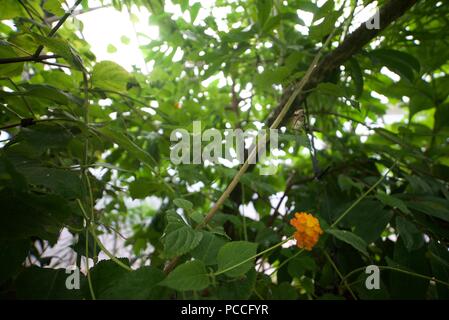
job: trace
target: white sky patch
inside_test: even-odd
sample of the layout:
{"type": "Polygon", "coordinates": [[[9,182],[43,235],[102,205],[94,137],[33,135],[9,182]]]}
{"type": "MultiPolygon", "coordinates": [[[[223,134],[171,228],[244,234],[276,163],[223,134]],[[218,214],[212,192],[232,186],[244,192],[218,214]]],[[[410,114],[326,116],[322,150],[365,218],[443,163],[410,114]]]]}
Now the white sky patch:
{"type": "Polygon", "coordinates": [[[178,48],[177,49],[173,57],[172,61],[175,63],[181,61],[184,55],[184,51],[182,49],[178,48]]]}
{"type": "MultiPolygon", "coordinates": [[[[282,248],[288,248],[296,245],[296,240],[292,239],[293,240],[290,240],[286,242],[282,245],[282,248]]],[[[286,240],[286,237],[285,237],[281,240],[286,240]]]]}
{"type": "MultiPolygon", "coordinates": [[[[284,192],[279,192],[275,194],[270,196],[269,199],[272,207],[275,208],[276,208],[279,202],[284,194],[284,192]]],[[[278,210],[281,215],[285,215],[286,213],[286,204],[288,200],[288,197],[285,197],[282,201],[280,205],[278,210]]],[[[274,210],[272,210],[271,214],[275,213],[274,212],[274,210]]]]}
{"type": "Polygon", "coordinates": [[[352,123],[350,121],[346,121],[345,123],[344,121],[343,127],[343,131],[348,132],[350,132],[352,128],[352,123]]]}
{"type": "MultiPolygon", "coordinates": [[[[377,1],[375,1],[365,6],[367,7],[360,7],[356,9],[351,25],[349,28],[349,32],[351,32],[357,29],[363,23],[364,23],[374,16],[378,7],[378,5],[377,1]]],[[[347,8],[345,14],[349,16],[349,8],[347,8]]]]}
{"type": "Polygon", "coordinates": [[[192,185],[187,185],[187,191],[193,193],[193,192],[197,192],[199,191],[205,186],[203,182],[201,181],[198,182],[192,185]]]}
{"type": "Polygon", "coordinates": [[[358,135],[369,135],[371,132],[367,127],[360,124],[359,123],[356,127],[355,133],[358,135]]]}
{"type": "Polygon", "coordinates": [[[298,16],[303,20],[306,26],[306,27],[310,27],[312,23],[313,19],[313,13],[306,11],[298,9],[297,12],[298,16]]]}
{"type": "Polygon", "coordinates": [[[217,80],[218,80],[218,85],[217,83],[218,88],[222,88],[222,87],[226,86],[227,82],[223,72],[221,71],[217,74],[212,76],[205,80],[201,82],[202,86],[207,87],[212,83],[217,80]]]}
{"type": "Polygon", "coordinates": [[[156,115],[156,111],[154,109],[147,107],[142,107],[141,110],[151,115],[156,115]]]}
{"type": "Polygon", "coordinates": [[[275,149],[271,149],[270,151],[272,156],[275,157],[279,157],[286,156],[286,152],[280,149],[276,148],[275,149]]]}
{"type": "Polygon", "coordinates": [[[103,107],[110,106],[111,106],[113,101],[109,98],[105,98],[107,99],[100,99],[98,102],[99,105],[103,107]]]}
{"type": "Polygon", "coordinates": [[[388,104],[389,102],[389,101],[388,97],[385,96],[376,92],[377,91],[371,91],[371,97],[375,98],[379,100],[380,100],[380,102],[384,104],[388,104]]]}
{"type": "Polygon", "coordinates": [[[232,161],[229,160],[224,158],[219,157],[218,159],[218,163],[226,167],[231,168],[236,166],[239,165],[239,161],[236,159],[232,159],[232,161]]]}
{"type": "MultiPolygon", "coordinates": [[[[148,20],[150,13],[144,8],[138,8],[134,6],[131,11],[139,20],[135,25],[135,29],[147,37],[137,37],[127,9],[119,11],[111,7],[107,7],[78,15],[77,18],[84,24],[83,34],[86,40],[91,46],[91,50],[96,56],[98,61],[108,60],[113,61],[119,64],[129,71],[133,70],[133,66],[137,66],[144,74],[150,69],[145,63],[142,53],[139,46],[147,43],[153,39],[159,39],[159,30],[157,26],[152,26],[148,24],[148,20]],[[108,52],[108,45],[112,45],[118,50],[112,53],[108,52]],[[129,39],[129,44],[124,44],[121,40],[122,35],[129,39]]],[[[101,6],[101,2],[92,0],[88,2],[90,7],[96,7],[101,6]]]]}
{"type": "MultiPolygon", "coordinates": [[[[326,145],[323,140],[320,139],[316,137],[314,137],[314,146],[316,150],[322,150],[326,148],[326,145]]],[[[310,136],[309,138],[311,138],[310,136]]]]}
{"type": "Polygon", "coordinates": [[[133,199],[129,197],[125,197],[124,200],[125,204],[127,208],[134,208],[139,207],[145,204],[154,209],[157,210],[159,209],[163,201],[159,198],[154,196],[149,196],[143,200],[137,199],[133,199]]]}
{"type": "Polygon", "coordinates": [[[239,211],[241,215],[251,219],[253,219],[257,221],[261,218],[260,217],[255,208],[252,201],[247,204],[239,206],[239,211]]]}
{"type": "Polygon", "coordinates": [[[390,78],[391,79],[395,82],[398,82],[400,80],[400,76],[397,74],[393,72],[386,67],[382,67],[381,71],[380,69],[381,74],[383,74],[390,78]]]}
{"type": "Polygon", "coordinates": [[[399,122],[404,119],[405,115],[404,111],[402,114],[387,113],[387,114],[383,116],[383,122],[388,125],[389,124],[391,124],[399,122]]]}
{"type": "Polygon", "coordinates": [[[0,131],[0,147],[4,147],[4,145],[9,141],[2,141],[7,139],[10,138],[9,134],[5,131],[0,131]]]}

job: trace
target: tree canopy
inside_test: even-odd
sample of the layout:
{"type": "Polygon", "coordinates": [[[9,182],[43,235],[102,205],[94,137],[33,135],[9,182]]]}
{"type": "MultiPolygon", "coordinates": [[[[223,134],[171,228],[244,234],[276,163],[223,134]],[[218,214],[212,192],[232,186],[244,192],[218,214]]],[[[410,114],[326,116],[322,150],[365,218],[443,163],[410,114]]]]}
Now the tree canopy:
{"type": "Polygon", "coordinates": [[[175,0],[71,1],[57,0],[1,0],[0,19],[0,294],[3,298],[36,299],[386,299],[449,299],[449,7],[443,0],[228,0],[203,1],[175,0]],[[193,132],[194,121],[201,121],[202,129],[279,129],[278,148],[265,157],[277,169],[273,175],[260,174],[263,163],[248,164],[252,149],[246,148],[245,163],[173,163],[170,157],[174,143],[170,136],[176,128],[193,132]],[[146,68],[135,66],[130,71],[113,61],[97,59],[83,35],[82,15],[98,5],[128,12],[132,22],[138,18],[133,12],[146,9],[150,14],[149,23],[160,31],[156,40],[136,29],[146,68]],[[81,268],[80,290],[67,290],[65,268],[72,263],[81,268]],[[72,241],[65,245],[75,256],[74,261],[63,255],[44,256],[45,249],[60,244],[64,232],[72,241]],[[380,271],[380,287],[371,291],[366,285],[366,266],[377,265],[380,271]],[[121,249],[130,252],[126,258],[111,246],[111,237],[120,240],[121,249]],[[364,11],[368,23],[359,20],[364,11]],[[365,13],[371,7],[374,17],[365,13]]]}

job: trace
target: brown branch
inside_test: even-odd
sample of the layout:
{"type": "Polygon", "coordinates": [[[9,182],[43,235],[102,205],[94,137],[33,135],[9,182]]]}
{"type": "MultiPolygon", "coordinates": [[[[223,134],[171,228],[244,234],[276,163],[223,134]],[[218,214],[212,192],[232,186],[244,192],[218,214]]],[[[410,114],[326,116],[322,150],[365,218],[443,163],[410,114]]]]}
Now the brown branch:
{"type": "Polygon", "coordinates": [[[42,62],[49,59],[55,59],[59,57],[60,56],[54,55],[40,55],[36,57],[34,55],[32,56],[14,57],[8,58],[4,58],[0,59],[0,64],[7,64],[14,63],[29,62],[31,61],[36,62],[42,62]]]}
{"type": "Polygon", "coordinates": [[[78,122],[77,120],[73,119],[60,118],[40,119],[28,118],[24,118],[19,122],[7,125],[0,127],[0,130],[4,130],[13,128],[18,127],[28,127],[34,125],[38,123],[46,122],[59,121],[74,122],[78,122]]]}
{"type": "MultiPolygon", "coordinates": [[[[380,29],[368,29],[364,23],[352,33],[335,49],[324,57],[312,74],[302,93],[295,100],[294,104],[295,108],[291,108],[287,114],[287,118],[302,104],[308,92],[313,89],[329,75],[334,70],[343,64],[372,40],[376,37],[391,24],[399,18],[419,0],[391,0],[379,10],[380,22],[380,29]]],[[[296,86],[296,82],[288,87],[282,96],[280,102],[266,122],[270,125],[273,123],[294,91],[296,86]]]]}

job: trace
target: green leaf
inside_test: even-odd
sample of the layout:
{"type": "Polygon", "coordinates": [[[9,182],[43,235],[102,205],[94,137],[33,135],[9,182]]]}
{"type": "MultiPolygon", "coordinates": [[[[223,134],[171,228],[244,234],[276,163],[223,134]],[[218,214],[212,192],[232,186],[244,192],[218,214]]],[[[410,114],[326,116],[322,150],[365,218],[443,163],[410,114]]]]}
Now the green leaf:
{"type": "MultiPolygon", "coordinates": [[[[13,77],[21,74],[23,69],[24,63],[12,63],[8,64],[2,64],[0,68],[0,77],[13,77]]],[[[17,57],[17,55],[15,51],[9,45],[5,44],[3,43],[4,42],[0,43],[0,59],[3,58],[13,58],[17,57]]],[[[2,11],[3,13],[3,9],[2,7],[2,11]]]]}
{"type": "Polygon", "coordinates": [[[122,67],[115,63],[111,61],[103,61],[96,64],[93,69],[92,74],[91,81],[93,86],[102,89],[115,91],[120,92],[126,92],[127,84],[130,78],[129,73],[122,67]]]}
{"type": "Polygon", "coordinates": [[[181,11],[183,12],[187,10],[189,7],[189,0],[180,0],[178,1],[181,7],[181,11]]]}
{"type": "Polygon", "coordinates": [[[171,272],[160,284],[179,291],[200,290],[207,288],[210,284],[209,277],[207,273],[206,268],[203,262],[198,260],[193,260],[180,265],[171,272]]]}
{"type": "MultiPolygon", "coordinates": [[[[19,143],[19,147],[22,146],[23,154],[30,158],[35,159],[41,157],[44,152],[60,150],[58,151],[66,150],[71,140],[75,137],[70,127],[64,126],[64,127],[56,123],[54,124],[36,123],[38,124],[28,127],[21,128],[19,133],[16,136],[14,140],[19,143]]],[[[13,145],[10,150],[17,146],[13,145]]],[[[24,166],[25,162],[21,165],[24,166]]]]}
{"type": "Polygon", "coordinates": [[[291,284],[287,282],[283,282],[278,285],[273,286],[272,291],[272,295],[271,299],[276,300],[296,300],[298,297],[298,293],[296,289],[290,285],[291,284]]]}
{"type": "Polygon", "coordinates": [[[200,242],[196,248],[192,250],[191,255],[196,259],[203,261],[205,265],[212,265],[217,264],[217,256],[220,249],[227,241],[222,238],[222,237],[214,235],[213,233],[202,231],[203,236],[200,242]]]}
{"type": "MultiPolygon", "coordinates": [[[[90,268],[92,283],[95,283],[95,295],[101,295],[105,291],[114,286],[115,280],[120,278],[124,276],[125,274],[131,272],[126,270],[113,261],[111,260],[103,260],[95,264],[94,268],[90,268]]],[[[85,295],[90,297],[89,289],[86,285],[83,289],[85,295]]],[[[119,258],[120,261],[129,266],[129,260],[125,258],[119,258]]]]}
{"type": "MultiPolygon", "coordinates": [[[[81,290],[68,290],[66,286],[66,280],[69,274],[67,274],[65,269],[57,269],[41,268],[34,266],[27,268],[20,274],[15,283],[16,294],[18,299],[46,300],[61,299],[67,300],[68,299],[82,299],[81,290]]],[[[82,286],[85,280],[84,276],[80,271],[80,285],[82,286]]]]}
{"type": "MultiPolygon", "coordinates": [[[[433,274],[436,278],[441,279],[449,279],[449,253],[446,246],[438,243],[432,240],[428,248],[430,249],[428,254],[430,257],[430,262],[433,274]]],[[[449,288],[444,285],[436,283],[438,295],[438,299],[449,299],[449,288]]]]}
{"type": "Polygon", "coordinates": [[[352,58],[348,61],[349,71],[350,73],[355,85],[355,97],[356,99],[360,98],[363,92],[364,84],[363,74],[359,64],[357,60],[353,58],[352,58]]]}
{"type": "MultiPolygon", "coordinates": [[[[335,24],[340,15],[339,12],[332,11],[332,12],[327,13],[324,19],[320,24],[316,25],[312,25],[310,28],[310,37],[311,37],[320,41],[324,41],[323,39],[329,35],[333,30],[335,26],[335,24]]],[[[315,19],[318,20],[320,19],[315,19]]]]}
{"type": "Polygon", "coordinates": [[[165,235],[163,239],[164,247],[164,255],[168,258],[184,254],[190,251],[196,247],[200,242],[204,234],[199,231],[194,230],[182,220],[182,218],[174,212],[170,211],[167,214],[167,225],[165,231],[165,235]]]}
{"type": "Polygon", "coordinates": [[[401,211],[406,214],[411,214],[410,210],[409,210],[404,202],[398,198],[397,198],[393,196],[382,193],[379,192],[376,196],[381,202],[388,206],[399,209],[401,211]]]}
{"type": "Polygon", "coordinates": [[[113,45],[112,44],[108,44],[107,48],[107,52],[109,53],[113,53],[117,52],[117,48],[113,45]]]}
{"type": "Polygon", "coordinates": [[[63,0],[46,0],[43,7],[46,10],[52,13],[57,16],[63,16],[65,12],[61,6],[61,4],[63,0]]]}
{"type": "Polygon", "coordinates": [[[391,219],[392,214],[389,210],[385,210],[381,202],[365,199],[352,209],[343,221],[348,225],[353,228],[354,233],[360,237],[368,243],[376,241],[384,230],[391,219]]]}
{"type": "Polygon", "coordinates": [[[65,198],[72,199],[80,198],[82,193],[83,185],[78,174],[69,170],[55,168],[51,168],[29,165],[31,166],[18,167],[18,171],[25,177],[29,184],[31,184],[37,187],[44,187],[53,193],[58,194],[65,198]]]}
{"type": "Polygon", "coordinates": [[[120,37],[121,42],[126,45],[129,45],[131,41],[127,36],[124,35],[120,37]]]}
{"type": "Polygon", "coordinates": [[[104,289],[97,297],[99,299],[105,299],[109,300],[114,299],[123,300],[121,299],[143,300],[162,299],[167,297],[166,290],[158,285],[165,277],[162,271],[152,267],[145,266],[131,272],[126,272],[118,277],[112,277],[111,280],[112,285],[104,289]]]}
{"type": "Polygon", "coordinates": [[[23,240],[19,240],[13,241],[12,240],[2,241],[0,244],[0,285],[10,277],[14,275],[20,268],[22,264],[27,256],[29,252],[30,246],[30,241],[27,239],[23,240]]]}
{"type": "Polygon", "coordinates": [[[19,240],[35,236],[51,241],[56,241],[64,222],[67,222],[68,218],[72,217],[72,210],[67,202],[59,196],[45,193],[41,194],[28,193],[17,191],[13,192],[9,189],[0,189],[0,203],[2,203],[2,208],[0,216],[0,239],[5,240],[19,240]]]}
{"type": "Polygon", "coordinates": [[[334,0],[327,0],[321,7],[317,8],[310,7],[309,10],[310,11],[314,13],[313,21],[317,21],[328,16],[329,14],[333,12],[334,8],[335,5],[334,0]]]}
{"type": "Polygon", "coordinates": [[[432,97],[426,95],[419,91],[416,91],[410,95],[410,99],[409,106],[410,113],[409,117],[411,120],[413,116],[419,112],[423,110],[429,109],[435,107],[435,102],[434,102],[432,97]]]}
{"type": "Polygon", "coordinates": [[[73,67],[78,70],[84,70],[83,64],[81,59],[74,49],[70,45],[67,41],[59,38],[53,38],[45,37],[35,33],[31,33],[33,37],[37,43],[46,47],[50,51],[59,56],[63,58],[73,67]]]}
{"type": "MultiPolygon", "coordinates": [[[[218,272],[226,270],[229,268],[241,263],[245,260],[250,258],[256,254],[258,244],[245,241],[234,241],[224,245],[219,251],[217,256],[218,266],[218,272]]],[[[235,277],[240,276],[244,274],[250,270],[254,265],[254,259],[244,263],[224,273],[231,277],[235,277]]]]}
{"type": "Polygon", "coordinates": [[[424,240],[423,235],[417,228],[414,224],[410,222],[406,219],[400,216],[396,217],[396,225],[400,238],[404,243],[407,250],[410,251],[418,249],[424,244],[424,240]]]}
{"type": "Polygon", "coordinates": [[[384,65],[393,71],[406,78],[411,81],[413,81],[415,77],[415,72],[419,73],[420,69],[420,64],[418,60],[414,57],[408,53],[390,49],[376,49],[367,54],[375,64],[376,63],[384,65]]]}
{"type": "Polygon", "coordinates": [[[273,0],[257,0],[256,3],[258,15],[258,23],[259,21],[261,27],[263,28],[263,27],[270,16],[273,4],[273,0]]]}
{"type": "Polygon", "coordinates": [[[363,189],[363,184],[358,182],[353,181],[350,177],[346,176],[347,175],[340,174],[338,177],[338,184],[341,190],[346,191],[350,191],[352,187],[356,188],[357,190],[362,191],[363,189]]]}
{"type": "Polygon", "coordinates": [[[0,20],[2,20],[13,19],[21,16],[25,16],[25,13],[22,6],[20,5],[19,1],[15,0],[2,0],[2,5],[1,3],[2,8],[0,11],[0,20]]]}
{"type": "Polygon", "coordinates": [[[317,86],[317,90],[321,92],[322,93],[333,96],[338,97],[346,96],[346,89],[336,84],[328,82],[322,82],[317,86]]]}
{"type": "Polygon", "coordinates": [[[416,210],[423,213],[449,222],[449,201],[440,198],[432,197],[423,197],[419,198],[417,197],[414,199],[406,202],[407,206],[412,209],[416,210]]]}
{"type": "MultiPolygon", "coordinates": [[[[59,69],[45,71],[41,74],[45,80],[45,84],[51,87],[59,89],[66,93],[71,90],[78,85],[78,81],[73,75],[69,75],[65,73],[59,69]]],[[[81,99],[79,100],[82,102],[85,100],[81,99]]]]}
{"type": "Polygon", "coordinates": [[[118,130],[106,126],[101,128],[95,129],[97,131],[108,139],[115,143],[127,151],[133,156],[142,162],[152,167],[156,164],[156,162],[151,155],[142,149],[125,135],[118,130]]]}
{"type": "Polygon", "coordinates": [[[185,210],[189,212],[193,209],[193,203],[187,200],[179,198],[175,199],[174,198],[173,202],[176,206],[185,210]]]}
{"type": "Polygon", "coordinates": [[[228,300],[246,300],[250,298],[256,283],[257,273],[255,269],[252,269],[244,275],[237,279],[237,281],[232,281],[226,282],[222,284],[216,288],[217,295],[219,299],[228,300]]]}
{"type": "MultiPolygon", "coordinates": [[[[398,272],[390,272],[390,291],[392,299],[417,299],[424,300],[429,291],[429,280],[398,272]]],[[[397,241],[394,247],[393,258],[392,262],[389,258],[387,261],[389,266],[391,266],[421,274],[431,276],[430,264],[426,256],[428,251],[425,246],[411,253],[405,249],[403,241],[397,241]]]]}
{"type": "Polygon", "coordinates": [[[274,70],[265,70],[263,73],[255,75],[255,79],[254,81],[255,85],[263,89],[269,89],[273,84],[277,84],[281,83],[284,79],[286,79],[291,72],[291,69],[287,67],[280,67],[274,70]]]}
{"type": "Polygon", "coordinates": [[[288,272],[291,276],[293,278],[300,278],[307,270],[311,271],[315,271],[317,267],[315,262],[313,258],[309,256],[303,254],[289,261],[287,268],[288,272]]]}
{"type": "Polygon", "coordinates": [[[158,190],[160,189],[160,185],[158,183],[151,179],[147,178],[139,178],[129,184],[129,190],[130,194],[133,199],[143,199],[153,194],[158,190]]]}
{"type": "Polygon", "coordinates": [[[338,239],[349,244],[363,254],[367,256],[369,255],[366,248],[367,246],[366,242],[363,239],[351,232],[343,230],[331,229],[329,229],[325,232],[329,233],[334,236],[338,239]]]}
{"type": "Polygon", "coordinates": [[[193,4],[189,11],[190,15],[190,19],[192,24],[194,23],[198,15],[199,11],[201,8],[201,3],[197,2],[194,4],[193,4]]]}
{"type": "Polygon", "coordinates": [[[61,105],[67,105],[71,102],[78,104],[82,104],[82,100],[76,98],[70,94],[49,85],[41,85],[35,84],[37,85],[27,85],[26,87],[27,91],[20,93],[26,96],[40,99],[44,99],[55,103],[61,105]]]}

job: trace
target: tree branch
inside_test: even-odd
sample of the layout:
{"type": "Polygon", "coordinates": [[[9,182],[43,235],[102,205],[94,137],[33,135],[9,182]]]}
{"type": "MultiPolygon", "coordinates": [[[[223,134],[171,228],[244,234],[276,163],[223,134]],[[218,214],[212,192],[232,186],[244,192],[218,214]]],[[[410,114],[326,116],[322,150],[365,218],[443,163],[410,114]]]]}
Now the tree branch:
{"type": "MultiPolygon", "coordinates": [[[[315,69],[303,91],[295,100],[294,104],[296,108],[302,104],[309,91],[313,89],[329,75],[336,68],[342,65],[391,24],[399,18],[419,0],[391,0],[379,10],[380,22],[380,29],[368,29],[363,22],[360,27],[352,33],[335,49],[324,57],[315,69]]],[[[296,86],[296,82],[288,87],[282,96],[280,102],[266,122],[270,125],[273,123],[294,91],[296,86]]],[[[287,114],[287,119],[296,110],[292,107],[287,114]]]]}
{"type": "MultiPolygon", "coordinates": [[[[87,13],[112,6],[112,4],[107,4],[87,9],[82,9],[74,11],[73,11],[71,15],[74,17],[75,16],[81,15],[87,13]]],[[[46,23],[53,23],[62,19],[62,17],[56,16],[54,15],[44,19],[46,23]]]]}
{"type": "MultiPolygon", "coordinates": [[[[58,22],[54,28],[49,32],[48,37],[53,37],[53,36],[64,23],[72,14],[76,7],[80,4],[82,0],[77,0],[74,5],[70,8],[58,22]]],[[[44,47],[45,46],[41,45],[36,49],[36,51],[33,56],[36,57],[38,57],[41,53],[44,47]]]]}
{"type": "Polygon", "coordinates": [[[42,62],[48,59],[55,59],[59,57],[60,56],[54,55],[40,55],[36,57],[34,55],[32,56],[15,57],[9,58],[4,58],[0,59],[0,64],[4,64],[17,63],[33,61],[36,62],[42,62]]]}

